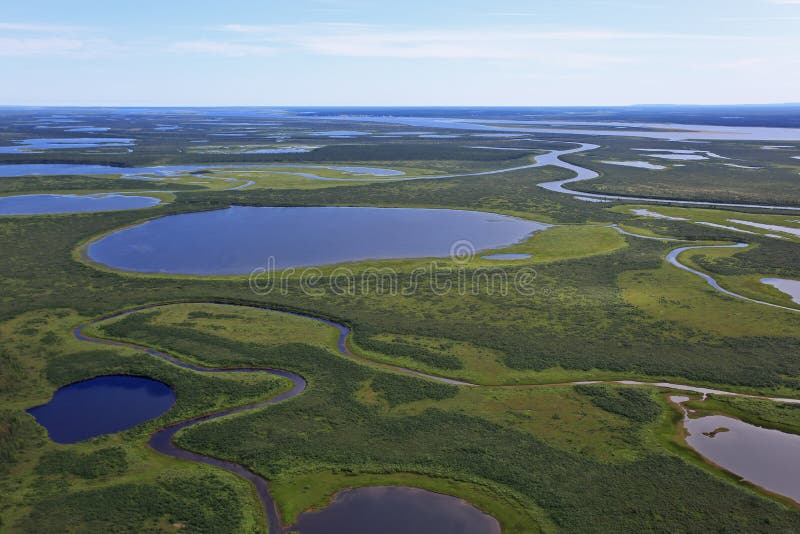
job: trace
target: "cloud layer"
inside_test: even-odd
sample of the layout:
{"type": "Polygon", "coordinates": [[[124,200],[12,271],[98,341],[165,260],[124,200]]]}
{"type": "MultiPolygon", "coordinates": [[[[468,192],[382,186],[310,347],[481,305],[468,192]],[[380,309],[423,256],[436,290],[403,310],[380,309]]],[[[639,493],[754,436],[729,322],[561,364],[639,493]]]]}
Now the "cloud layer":
{"type": "Polygon", "coordinates": [[[35,9],[24,3],[9,3],[0,15],[0,66],[5,76],[0,88],[0,103],[83,102],[258,104],[477,104],[516,105],[537,104],[781,102],[800,99],[800,34],[795,26],[800,14],[800,0],[677,0],[671,3],[649,0],[633,3],[622,0],[578,0],[566,3],[495,0],[490,8],[478,0],[404,0],[403,4],[363,0],[296,0],[284,3],[253,0],[198,5],[190,11],[159,3],[157,20],[149,15],[158,0],[109,4],[108,9],[91,11],[56,0],[42,0],[35,9]]]}

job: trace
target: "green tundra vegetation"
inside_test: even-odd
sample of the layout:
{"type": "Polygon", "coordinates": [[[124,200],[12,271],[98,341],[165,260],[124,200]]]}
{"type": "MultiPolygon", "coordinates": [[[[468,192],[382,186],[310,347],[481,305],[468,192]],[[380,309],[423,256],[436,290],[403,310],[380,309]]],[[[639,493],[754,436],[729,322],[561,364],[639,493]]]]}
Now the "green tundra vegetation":
{"type": "Polygon", "coordinates": [[[594,405],[608,412],[614,413],[638,422],[649,422],[657,419],[661,411],[660,406],[651,400],[648,393],[638,388],[613,388],[602,385],[577,385],[574,390],[589,397],[594,405]]]}
{"type": "Polygon", "coordinates": [[[99,350],[70,336],[71,328],[86,320],[68,309],[26,313],[0,326],[0,372],[3,382],[0,394],[4,408],[0,413],[0,456],[3,460],[0,475],[2,528],[29,532],[56,531],[79,529],[111,531],[122,528],[132,530],[174,529],[174,525],[189,524],[198,531],[262,531],[264,520],[247,483],[232,475],[204,466],[174,462],[149,450],[145,443],[153,430],[191,416],[257,401],[290,388],[289,381],[269,376],[226,373],[210,375],[192,372],[128,349],[110,347],[99,350]],[[178,398],[175,406],[164,415],[125,432],[70,445],[50,443],[45,432],[23,409],[46,402],[56,387],[98,375],[126,374],[152,377],[173,386],[178,398]]]}
{"type": "MultiPolygon", "coordinates": [[[[181,357],[206,345],[201,361],[207,365],[264,365],[290,369],[308,378],[310,387],[302,396],[274,407],[187,429],[178,435],[180,445],[215,456],[226,455],[268,477],[277,487],[298,475],[309,481],[315,472],[347,474],[347,485],[359,485],[359,474],[368,474],[373,482],[382,474],[402,473],[458,480],[489,488],[498,485],[498,501],[508,487],[526,510],[543,514],[542,529],[551,524],[568,530],[587,528],[594,518],[594,528],[640,528],[649,524],[636,504],[658,502],[659,525],[666,529],[678,528],[682,512],[669,511],[675,502],[654,497],[663,490],[655,480],[680,478],[692,483],[682,488],[688,494],[702,484],[705,498],[693,502],[699,509],[720,505],[735,516],[754,496],[743,497],[734,504],[728,500],[739,491],[722,481],[659,450],[654,423],[665,411],[653,393],[627,388],[582,388],[464,389],[378,371],[361,366],[337,354],[334,348],[297,343],[292,339],[273,339],[268,343],[234,339],[226,328],[224,337],[215,335],[216,329],[200,326],[172,328],[168,337],[150,311],[126,317],[98,327],[107,336],[156,344],[181,357]],[[605,480],[602,495],[592,494],[592,505],[578,489],[598,476],[605,480]],[[646,477],[652,476],[651,484],[624,484],[623,479],[646,477]],[[624,400],[624,408],[617,408],[601,399],[612,395],[624,400]],[[519,458],[511,465],[502,458],[519,458]],[[652,499],[639,492],[654,491],[652,499]]],[[[670,489],[675,501],[685,504],[687,498],[670,489]]],[[[295,510],[311,505],[320,506],[324,501],[293,505],[295,510]]],[[[503,512],[490,508],[503,521],[503,512]]],[[[787,527],[794,513],[787,511],[787,527]]],[[[778,505],[770,505],[771,513],[780,509],[778,505]]],[[[718,520],[715,512],[708,528],[718,520]]],[[[272,314],[263,311],[267,323],[272,314]]],[[[324,338],[309,340],[316,344],[324,338]]]]}
{"type": "MultiPolygon", "coordinates": [[[[538,188],[537,183],[571,177],[564,169],[545,167],[491,175],[398,182],[377,177],[369,183],[318,181],[266,172],[253,177],[231,169],[158,183],[107,177],[29,177],[0,179],[0,194],[160,190],[172,192],[167,205],[124,212],[0,218],[0,530],[9,532],[108,531],[264,532],[267,526],[254,491],[245,481],[223,470],[161,456],[146,445],[152,431],[194,416],[271,398],[291,388],[289,381],[264,374],[202,373],[184,369],[130,348],[85,343],[72,337],[73,328],[114,312],[145,305],[154,307],[91,325],[88,334],[158,349],[186,362],[213,367],[271,367],[299,373],[309,382],[306,391],[286,402],[186,428],[176,438],[181,447],[243,464],[268,479],[286,526],[305,510],[323,507],[340,489],[365,485],[410,485],[462,497],[499,519],[504,532],[689,531],[796,532],[800,523],[798,507],[764,494],[709,465],[684,446],[676,429],[681,414],[656,389],[605,384],[569,385],[572,380],[664,380],[764,395],[800,398],[800,325],[796,314],[722,296],[696,276],[664,263],[664,256],[676,246],[747,242],[747,249],[693,249],[680,260],[718,278],[725,287],[755,298],[786,305],[786,296],[755,281],[762,276],[800,277],[797,240],[751,234],[696,224],[737,219],[797,226],[797,215],[748,210],[701,210],[619,203],[589,203],[538,188]],[[317,292],[304,292],[299,276],[290,276],[284,290],[256,295],[245,277],[195,277],[120,273],[91,264],[80,252],[96,236],[158,216],[225,208],[232,205],[271,206],[339,205],[448,208],[492,211],[555,225],[499,252],[532,253],[531,259],[509,262],[436,260],[453,270],[436,280],[454,283],[486,266],[508,280],[535,270],[530,293],[494,291],[485,279],[465,292],[435,293],[431,273],[417,279],[415,292],[386,294],[362,286],[344,295],[327,290],[334,267],[322,268],[317,292]],[[54,444],[25,409],[47,402],[57,387],[107,373],[148,376],[174,387],[178,400],[170,412],[123,432],[69,445],[54,444]],[[347,356],[337,350],[338,329],[321,322],[272,310],[296,311],[342,323],[352,328],[347,356]],[[457,387],[391,371],[392,365],[475,384],[457,387]],[[620,235],[611,224],[634,233],[687,240],[680,244],[620,235]],[[631,209],[645,208],[689,220],[656,219],[634,215],[631,209]],[[252,179],[257,183],[244,190],[222,190],[252,179]]],[[[468,149],[476,140],[321,140],[306,133],[319,123],[297,121],[292,142],[327,145],[306,154],[222,154],[185,150],[197,130],[144,135],[132,154],[66,152],[59,161],[133,166],[197,163],[359,164],[403,170],[413,176],[521,167],[544,150],[570,148],[568,143],[519,142],[526,152],[468,149]]],[[[603,149],[566,158],[605,173],[580,187],[614,187],[634,194],[695,195],[723,201],[735,197],[790,204],[799,197],[777,170],[784,156],[739,142],[701,145],[743,165],[760,155],[771,177],[761,189],[749,185],[749,171],[722,166],[721,160],[686,162],[686,174],[670,161],[669,184],[648,185],[646,170],[604,167],[596,161],[640,159],[630,148],[656,148],[664,142],[602,138],[603,149]],[[695,171],[708,179],[700,188],[695,171]]],[[[714,396],[689,406],[792,432],[800,431],[795,408],[762,400],[714,396]]],[[[430,264],[425,259],[348,264],[355,275],[378,269],[394,269],[399,287],[408,286],[416,269],[430,264]]],[[[3,154],[2,162],[48,162],[48,154],[3,154]]],[[[351,126],[386,135],[398,126],[355,123],[351,126]]],[[[341,178],[342,172],[320,169],[314,173],[341,178]]],[[[502,147],[505,141],[482,139],[479,144],[502,147]]],[[[237,138],[244,145],[264,140],[237,138]]]]}

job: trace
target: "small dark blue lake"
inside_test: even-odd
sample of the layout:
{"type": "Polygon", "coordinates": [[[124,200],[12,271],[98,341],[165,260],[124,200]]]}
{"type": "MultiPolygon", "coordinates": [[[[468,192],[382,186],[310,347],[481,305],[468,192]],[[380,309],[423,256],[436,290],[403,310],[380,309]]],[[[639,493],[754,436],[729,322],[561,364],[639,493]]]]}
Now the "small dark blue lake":
{"type": "Polygon", "coordinates": [[[497,520],[458,498],[409,487],[364,487],[344,491],[338,494],[329,506],[320,511],[302,513],[293,528],[302,534],[327,534],[337,532],[352,534],[369,534],[378,532],[385,534],[500,534],[501,530],[497,520]]]}
{"type": "Polygon", "coordinates": [[[147,378],[117,375],[99,377],[68,385],[57,390],[49,403],[26,410],[43,426],[47,429],[50,439],[58,443],[74,443],[98,436],[122,431],[159,416],[171,408],[177,398],[174,391],[164,383],[147,378]]]}
{"type": "Polygon", "coordinates": [[[0,197],[0,215],[63,214],[137,209],[151,207],[160,203],[159,199],[154,197],[112,194],[92,195],[73,195],[37,194],[0,197]]]}
{"type": "Polygon", "coordinates": [[[326,265],[375,259],[449,257],[454,251],[460,255],[507,246],[524,240],[534,232],[548,228],[546,224],[485,212],[439,209],[345,207],[239,207],[221,210],[168,216],[115,232],[89,245],[87,253],[91,260],[118,269],[138,272],[207,275],[249,274],[256,268],[274,269],[326,265]]]}

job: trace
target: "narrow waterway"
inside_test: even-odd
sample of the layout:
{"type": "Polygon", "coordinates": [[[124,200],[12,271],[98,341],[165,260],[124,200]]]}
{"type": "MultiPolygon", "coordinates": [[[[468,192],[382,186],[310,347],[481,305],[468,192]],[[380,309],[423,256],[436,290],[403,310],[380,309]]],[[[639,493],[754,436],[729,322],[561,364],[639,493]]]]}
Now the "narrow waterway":
{"type": "Polygon", "coordinates": [[[685,265],[678,260],[680,254],[689,250],[697,249],[720,248],[745,248],[749,246],[745,243],[738,243],[729,245],[704,245],[680,247],[673,250],[666,255],[666,261],[672,265],[702,278],[712,287],[716,290],[728,296],[749,302],[781,309],[800,313],[800,309],[784,306],[750,298],[724,288],[711,276],[698,270],[692,268],[685,265]]]}
{"type": "MultiPolygon", "coordinates": [[[[292,382],[291,389],[271,399],[196,417],[175,423],[152,433],[149,443],[154,450],[175,458],[198,462],[221,468],[238,475],[252,483],[262,504],[271,533],[285,534],[288,528],[281,524],[277,506],[270,492],[268,480],[239,464],[184,450],[173,444],[174,435],[181,430],[200,423],[247,411],[264,408],[290,399],[303,393],[307,385],[306,380],[301,376],[288,371],[269,368],[208,368],[184,362],[163,352],[137,344],[91,337],[83,332],[88,327],[109,320],[137,312],[156,309],[163,305],[152,305],[127,310],[98,318],[74,329],[73,334],[78,340],[93,343],[133,349],[161,359],[183,368],[198,372],[217,373],[265,373],[286,378],[292,382]]],[[[354,354],[348,347],[348,338],[351,331],[346,325],[322,318],[300,313],[274,309],[264,306],[250,306],[273,312],[284,313],[324,323],[338,329],[337,349],[341,355],[367,365],[443,383],[468,387],[498,387],[494,386],[482,386],[448,378],[436,376],[397,366],[376,362],[354,354]]],[[[562,385],[574,385],[590,383],[612,383],[655,387],[696,392],[705,395],[709,393],[767,399],[779,402],[800,403],[800,399],[788,399],[761,397],[708,388],[663,382],[655,383],[623,380],[598,382],[573,382],[562,385]]],[[[531,388],[548,387],[544,384],[525,386],[531,388]]],[[[221,302],[206,302],[210,304],[237,305],[221,302]]]]}
{"type": "Polygon", "coordinates": [[[582,143],[578,148],[560,151],[553,151],[547,154],[537,157],[537,166],[550,165],[560,167],[575,173],[575,177],[562,180],[539,183],[539,187],[555,192],[575,196],[597,199],[683,205],[692,206],[713,206],[733,208],[752,208],[781,210],[800,211],[800,207],[794,206],[785,206],[731,203],[704,201],[697,201],[628,196],[602,194],[571,190],[564,186],[573,183],[598,178],[600,174],[590,169],[562,161],[560,157],[566,155],[593,150],[600,147],[597,145],[582,143]]]}

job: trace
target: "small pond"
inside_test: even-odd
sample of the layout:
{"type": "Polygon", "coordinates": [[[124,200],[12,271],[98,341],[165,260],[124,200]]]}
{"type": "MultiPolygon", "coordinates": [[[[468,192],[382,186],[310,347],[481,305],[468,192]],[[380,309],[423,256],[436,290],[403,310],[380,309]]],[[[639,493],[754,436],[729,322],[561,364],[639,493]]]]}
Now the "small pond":
{"type": "Polygon", "coordinates": [[[645,161],[636,160],[632,161],[628,160],[624,161],[602,160],[601,163],[612,165],[632,167],[647,169],[652,170],[662,170],[667,168],[662,165],[653,164],[645,161]]]}
{"type": "Polygon", "coordinates": [[[25,195],[0,197],[0,216],[7,215],[57,214],[125,210],[153,207],[161,202],[158,198],[143,196],[132,196],[115,194],[99,195],[73,195],[38,194],[34,195],[25,195]]]}
{"type": "Polygon", "coordinates": [[[323,265],[378,259],[448,257],[456,246],[459,255],[504,247],[524,240],[534,232],[548,228],[545,224],[497,214],[473,211],[433,209],[348,207],[236,207],[221,210],[168,216],[112,233],[89,245],[87,252],[91,260],[120,270],[155,273],[210,275],[250,274],[256,268],[282,268],[323,265]]]}
{"type": "Polygon", "coordinates": [[[649,154],[644,154],[649,157],[671,160],[688,161],[694,161],[707,160],[707,157],[699,154],[683,154],[661,153],[653,153],[649,154]]]}
{"type": "Polygon", "coordinates": [[[383,534],[499,534],[501,530],[497,520],[458,498],[409,487],[364,487],[344,491],[338,494],[330,505],[321,511],[302,513],[294,527],[300,534],[326,534],[337,532],[352,534],[371,534],[379,532],[383,534]]]}
{"type": "Polygon", "coordinates": [[[762,278],[761,282],[772,286],[784,293],[790,296],[794,303],[800,304],[800,280],[796,280],[776,278],[762,278]]]}
{"type": "MultiPolygon", "coordinates": [[[[710,461],[752,483],[778,494],[784,495],[800,503],[800,436],[757,426],[724,415],[712,415],[696,418],[685,418],[683,424],[689,434],[686,438],[688,445],[710,461]]],[[[685,402],[689,398],[676,396],[671,399],[677,403],[685,402]]]]}
{"type": "Polygon", "coordinates": [[[71,384],[57,390],[51,401],[46,404],[27,410],[40,424],[46,428],[51,439],[58,443],[74,443],[100,435],[114,433],[129,429],[141,423],[159,416],[171,408],[177,398],[174,391],[164,383],[147,378],[120,375],[98,377],[88,380],[71,384]]]}
{"type": "Polygon", "coordinates": [[[728,219],[729,222],[749,226],[756,228],[786,233],[793,235],[795,237],[800,238],[800,228],[781,225],[768,224],[738,219],[728,219]]]}

